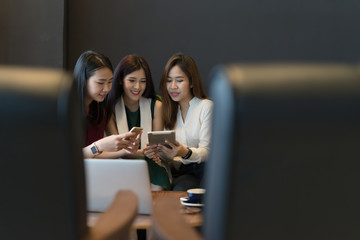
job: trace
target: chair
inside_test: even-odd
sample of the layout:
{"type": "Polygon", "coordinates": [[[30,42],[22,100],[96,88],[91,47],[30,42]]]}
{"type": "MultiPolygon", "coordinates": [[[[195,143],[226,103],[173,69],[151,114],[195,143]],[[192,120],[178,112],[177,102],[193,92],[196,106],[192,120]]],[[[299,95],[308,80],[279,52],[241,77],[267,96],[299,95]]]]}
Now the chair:
{"type": "Polygon", "coordinates": [[[75,87],[70,75],[58,70],[11,67],[0,67],[0,136],[1,155],[0,166],[0,187],[1,191],[0,210],[0,239],[60,239],[117,239],[128,235],[130,225],[137,213],[137,197],[131,192],[126,191],[118,193],[109,209],[104,213],[94,227],[88,229],[87,221],[84,166],[83,163],[82,148],[84,140],[82,115],[75,87]]]}
{"type": "Polygon", "coordinates": [[[214,115],[211,151],[206,168],[206,189],[203,236],[206,240],[233,239],[360,239],[360,194],[357,190],[360,183],[360,153],[359,149],[360,137],[360,67],[341,64],[252,64],[246,65],[230,64],[215,68],[212,76],[211,96],[214,101],[214,115]]]}
{"type": "Polygon", "coordinates": [[[88,240],[100,240],[105,239],[110,240],[114,239],[115,240],[129,239],[129,232],[133,221],[137,214],[137,206],[138,200],[136,195],[132,191],[128,190],[120,190],[117,194],[114,200],[107,210],[103,213],[93,227],[89,229],[87,237],[88,240]]]}

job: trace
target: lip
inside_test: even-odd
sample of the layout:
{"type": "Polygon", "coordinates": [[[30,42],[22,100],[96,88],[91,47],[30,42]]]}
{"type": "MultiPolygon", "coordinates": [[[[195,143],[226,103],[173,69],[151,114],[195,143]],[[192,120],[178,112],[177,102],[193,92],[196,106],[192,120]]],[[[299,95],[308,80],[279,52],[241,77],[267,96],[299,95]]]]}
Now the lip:
{"type": "Polygon", "coordinates": [[[130,91],[133,95],[138,96],[140,93],[140,91],[137,91],[133,92],[135,91],[130,91]]]}
{"type": "Polygon", "coordinates": [[[170,92],[170,94],[172,97],[176,97],[180,95],[180,93],[176,92],[170,92]]]}

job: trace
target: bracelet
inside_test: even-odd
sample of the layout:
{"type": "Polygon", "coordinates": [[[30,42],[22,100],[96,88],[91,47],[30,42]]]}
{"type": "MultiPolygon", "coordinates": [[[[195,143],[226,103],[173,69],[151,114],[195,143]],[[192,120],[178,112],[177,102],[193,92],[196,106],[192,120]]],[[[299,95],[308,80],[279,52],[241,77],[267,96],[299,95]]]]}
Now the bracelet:
{"type": "Polygon", "coordinates": [[[186,159],[190,158],[191,154],[192,156],[192,150],[190,148],[186,148],[189,150],[187,154],[183,157],[181,158],[186,159]]]}

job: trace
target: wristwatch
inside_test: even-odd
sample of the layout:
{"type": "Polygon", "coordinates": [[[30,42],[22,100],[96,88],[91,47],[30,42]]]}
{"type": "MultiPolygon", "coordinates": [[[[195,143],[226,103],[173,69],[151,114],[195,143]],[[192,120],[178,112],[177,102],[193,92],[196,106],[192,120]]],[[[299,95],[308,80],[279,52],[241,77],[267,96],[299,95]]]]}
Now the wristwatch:
{"type": "Polygon", "coordinates": [[[97,147],[95,142],[92,144],[91,144],[90,148],[92,152],[95,156],[101,154],[102,152],[103,151],[99,151],[98,147],[97,147]]]}
{"type": "Polygon", "coordinates": [[[188,152],[184,157],[181,157],[185,160],[189,158],[190,158],[190,157],[192,154],[192,150],[188,147],[187,146],[188,152]]]}

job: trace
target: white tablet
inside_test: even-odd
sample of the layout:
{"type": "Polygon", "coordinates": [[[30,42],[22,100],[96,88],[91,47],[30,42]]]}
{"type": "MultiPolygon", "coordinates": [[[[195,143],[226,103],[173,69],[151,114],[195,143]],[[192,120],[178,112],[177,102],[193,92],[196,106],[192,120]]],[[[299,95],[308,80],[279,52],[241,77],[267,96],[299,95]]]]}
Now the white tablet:
{"type": "Polygon", "coordinates": [[[169,130],[171,131],[154,131],[148,132],[148,136],[149,144],[151,145],[160,144],[170,147],[169,145],[165,143],[165,139],[166,140],[174,144],[176,144],[175,135],[175,131],[173,130],[169,130]]]}

